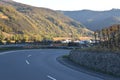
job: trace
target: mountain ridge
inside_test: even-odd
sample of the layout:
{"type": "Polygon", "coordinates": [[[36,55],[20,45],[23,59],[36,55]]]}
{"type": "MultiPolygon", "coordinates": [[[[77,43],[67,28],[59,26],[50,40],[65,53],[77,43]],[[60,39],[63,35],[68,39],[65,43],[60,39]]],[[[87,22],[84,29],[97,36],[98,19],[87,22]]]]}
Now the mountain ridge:
{"type": "Polygon", "coordinates": [[[73,11],[59,11],[65,15],[70,17],[78,21],[83,23],[87,28],[93,30],[102,29],[102,28],[110,26],[114,24],[119,24],[120,23],[119,19],[120,19],[119,16],[120,18],[120,9],[114,9],[114,8],[110,10],[100,11],[85,10],[73,11]],[[104,25],[101,24],[104,22],[104,25]],[[117,16],[118,18],[116,18],[117,16]]]}

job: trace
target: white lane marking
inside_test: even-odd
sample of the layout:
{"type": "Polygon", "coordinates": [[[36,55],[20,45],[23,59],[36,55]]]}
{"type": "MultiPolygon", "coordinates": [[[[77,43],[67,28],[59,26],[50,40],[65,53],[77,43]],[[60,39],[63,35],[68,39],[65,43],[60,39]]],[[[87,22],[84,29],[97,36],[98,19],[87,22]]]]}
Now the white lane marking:
{"type": "Polygon", "coordinates": [[[33,55],[29,55],[26,57],[31,57],[33,55]]]}
{"type": "Polygon", "coordinates": [[[28,64],[30,64],[27,59],[26,62],[28,64]]]}
{"type": "Polygon", "coordinates": [[[46,76],[52,80],[57,80],[55,78],[48,75],[46,76]]]}
{"type": "Polygon", "coordinates": [[[11,53],[15,52],[19,52],[17,51],[9,51],[7,52],[1,52],[0,55],[11,53]]]}

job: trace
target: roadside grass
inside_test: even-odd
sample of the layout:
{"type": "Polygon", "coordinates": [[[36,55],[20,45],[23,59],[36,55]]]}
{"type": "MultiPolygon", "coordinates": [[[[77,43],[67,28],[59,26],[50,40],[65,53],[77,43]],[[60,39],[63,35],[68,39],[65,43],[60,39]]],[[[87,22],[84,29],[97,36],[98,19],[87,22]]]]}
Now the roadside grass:
{"type": "Polygon", "coordinates": [[[100,53],[105,53],[109,52],[116,53],[120,53],[120,49],[114,48],[110,49],[102,47],[97,46],[93,47],[83,48],[74,49],[77,50],[85,52],[89,52],[87,51],[92,52],[94,52],[97,53],[95,52],[100,53]]]}
{"type": "Polygon", "coordinates": [[[16,47],[0,47],[0,52],[10,51],[14,50],[18,50],[31,49],[40,49],[40,47],[34,45],[30,45],[28,46],[16,47]]]}
{"type": "Polygon", "coordinates": [[[51,46],[39,45],[24,45],[26,46],[18,47],[0,47],[0,52],[8,51],[17,50],[32,49],[70,49],[66,47],[57,47],[51,46]]]}
{"type": "Polygon", "coordinates": [[[10,51],[15,50],[22,50],[26,48],[24,48],[20,47],[22,48],[14,47],[3,47],[5,48],[0,48],[0,52],[10,51]]]}
{"type": "Polygon", "coordinates": [[[69,55],[65,54],[67,55],[63,55],[62,58],[69,58],[69,55]]]}

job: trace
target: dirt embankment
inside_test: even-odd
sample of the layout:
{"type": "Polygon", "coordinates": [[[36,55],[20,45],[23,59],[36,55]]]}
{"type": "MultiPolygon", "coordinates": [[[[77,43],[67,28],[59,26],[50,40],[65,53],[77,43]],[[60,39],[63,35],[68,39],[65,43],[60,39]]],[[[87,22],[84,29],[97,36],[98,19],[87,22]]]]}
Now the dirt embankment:
{"type": "Polygon", "coordinates": [[[78,50],[74,50],[70,52],[69,57],[71,60],[83,66],[85,66],[89,68],[94,69],[94,70],[103,72],[109,74],[117,76],[120,76],[120,53],[105,52],[100,52],[102,53],[98,52],[84,51],[78,50]]]}

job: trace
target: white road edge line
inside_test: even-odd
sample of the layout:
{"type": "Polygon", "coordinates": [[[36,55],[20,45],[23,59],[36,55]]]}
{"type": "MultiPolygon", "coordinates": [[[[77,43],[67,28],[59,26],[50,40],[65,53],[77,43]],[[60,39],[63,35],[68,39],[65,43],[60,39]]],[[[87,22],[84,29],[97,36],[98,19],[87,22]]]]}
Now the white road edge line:
{"type": "Polygon", "coordinates": [[[26,62],[28,64],[30,64],[27,59],[26,62]]]}
{"type": "Polygon", "coordinates": [[[57,80],[55,78],[48,75],[46,76],[52,80],[57,80]]]}
{"type": "Polygon", "coordinates": [[[18,52],[16,51],[9,51],[7,52],[1,52],[0,55],[9,54],[7,53],[18,52]]]}

